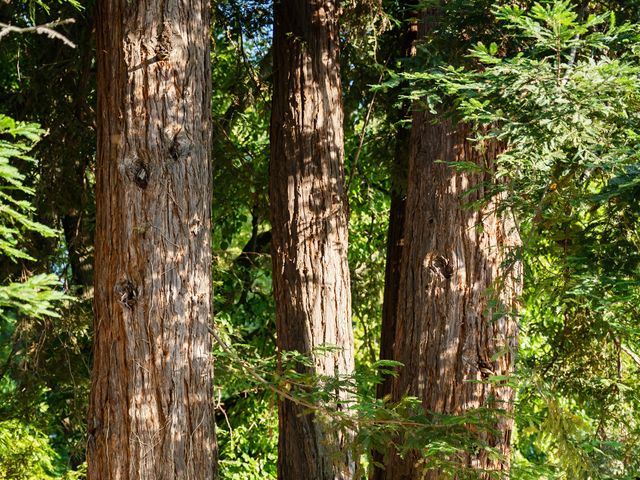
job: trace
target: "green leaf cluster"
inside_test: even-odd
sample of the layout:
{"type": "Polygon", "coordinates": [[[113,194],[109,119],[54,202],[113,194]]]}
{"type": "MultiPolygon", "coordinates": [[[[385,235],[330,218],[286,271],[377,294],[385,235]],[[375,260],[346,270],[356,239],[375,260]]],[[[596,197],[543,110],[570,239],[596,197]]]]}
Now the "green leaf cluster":
{"type": "MultiPolygon", "coordinates": [[[[638,61],[640,39],[636,25],[617,22],[614,13],[585,14],[568,1],[536,3],[529,10],[513,4],[493,9],[496,18],[504,24],[504,36],[491,43],[478,43],[470,50],[465,66],[447,66],[409,73],[404,77],[416,86],[408,96],[413,99],[426,97],[425,107],[435,111],[452,104],[451,114],[474,126],[479,147],[485,142],[497,143],[505,148],[491,167],[496,175],[485,187],[489,193],[484,201],[499,200],[501,214],[515,217],[522,244],[512,255],[512,261],[523,262],[525,283],[524,306],[520,316],[521,342],[518,365],[520,382],[517,412],[518,431],[515,478],[636,478],[639,465],[633,452],[640,439],[639,423],[635,416],[640,398],[637,377],[640,328],[637,322],[640,291],[638,175],[640,116],[640,69],[638,61]]],[[[470,165],[458,164],[457,169],[468,170],[470,165]]]]}
{"type": "MultiPolygon", "coordinates": [[[[20,244],[25,232],[34,232],[43,236],[55,236],[56,232],[45,225],[33,220],[34,208],[29,198],[34,194],[34,190],[24,184],[25,176],[14,163],[18,160],[25,162],[35,162],[28,154],[43,132],[36,124],[17,122],[6,116],[0,115],[0,254],[15,261],[19,259],[34,260],[31,256],[22,249],[20,244]]],[[[22,282],[11,282],[6,285],[0,285],[0,318],[6,315],[7,309],[12,309],[20,314],[38,318],[45,316],[57,316],[54,305],[67,297],[60,289],[56,289],[57,279],[53,274],[39,274],[28,278],[22,282]]]]}

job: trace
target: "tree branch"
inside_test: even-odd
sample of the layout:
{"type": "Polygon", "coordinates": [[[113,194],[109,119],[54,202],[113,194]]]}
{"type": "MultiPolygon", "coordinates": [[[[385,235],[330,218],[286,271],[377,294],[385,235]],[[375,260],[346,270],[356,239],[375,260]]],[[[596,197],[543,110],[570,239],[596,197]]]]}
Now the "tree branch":
{"type": "Polygon", "coordinates": [[[72,48],[76,48],[75,44],[65,36],[53,29],[62,25],[75,23],[75,19],[69,18],[70,19],[58,20],[44,24],[28,27],[18,27],[8,24],[0,23],[0,40],[4,37],[11,33],[31,33],[44,34],[51,38],[60,40],[61,41],[72,48]]]}
{"type": "Polygon", "coordinates": [[[620,346],[621,350],[625,353],[639,366],[640,366],[640,356],[638,356],[638,355],[623,344],[621,342],[620,346]]]}

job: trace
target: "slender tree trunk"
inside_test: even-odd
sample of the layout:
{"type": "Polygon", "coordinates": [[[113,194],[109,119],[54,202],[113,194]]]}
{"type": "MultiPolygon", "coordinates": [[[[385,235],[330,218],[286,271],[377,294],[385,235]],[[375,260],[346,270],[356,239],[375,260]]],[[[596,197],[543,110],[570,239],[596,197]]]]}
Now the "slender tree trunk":
{"type": "MultiPolygon", "coordinates": [[[[383,299],[379,359],[384,360],[393,360],[396,325],[396,316],[399,298],[400,267],[404,242],[404,227],[406,207],[406,189],[410,134],[409,127],[401,125],[396,135],[396,144],[391,172],[391,198],[387,239],[384,291],[383,299]]],[[[417,38],[418,24],[412,20],[406,26],[406,30],[401,32],[401,56],[410,57],[415,55],[415,42],[417,38]]],[[[384,450],[380,449],[372,452],[374,463],[371,480],[385,480],[386,472],[384,468],[384,450]]],[[[388,398],[391,393],[393,376],[387,375],[376,387],[376,397],[380,399],[388,398]]],[[[404,102],[399,111],[398,120],[411,120],[410,106],[409,102],[404,102]]],[[[415,2],[410,0],[404,3],[404,13],[407,19],[414,16],[415,2]]]]}
{"type": "MultiPolygon", "coordinates": [[[[293,350],[309,355],[321,344],[337,345],[340,351],[314,356],[314,373],[321,375],[350,374],[354,368],[349,269],[347,263],[347,225],[346,200],[343,185],[343,116],[339,70],[339,38],[336,3],[324,0],[281,0],[275,4],[274,59],[274,89],[271,131],[270,195],[273,232],[272,248],[274,292],[276,303],[277,343],[279,351],[293,350]]],[[[327,480],[352,478],[353,462],[345,451],[348,436],[333,431],[318,421],[318,416],[287,400],[279,403],[279,478],[289,480],[327,480]]]]}
{"type": "MultiPolygon", "coordinates": [[[[391,203],[390,207],[385,270],[385,276],[380,345],[380,360],[390,360],[394,359],[393,348],[395,340],[396,318],[402,249],[404,242],[404,227],[406,203],[406,189],[410,134],[410,128],[401,125],[397,133],[395,152],[391,172],[391,203]]],[[[416,4],[414,0],[408,0],[403,3],[404,10],[408,23],[401,36],[401,53],[406,57],[414,57],[416,52],[415,43],[417,39],[418,29],[417,21],[408,19],[414,17],[416,4]]],[[[388,376],[377,387],[376,396],[381,399],[391,393],[392,376],[388,376]]],[[[399,111],[398,120],[411,120],[411,106],[404,101],[399,111]]]]}
{"type": "Polygon", "coordinates": [[[211,189],[210,132],[209,2],[199,0],[165,1],[102,0],[98,2],[97,44],[98,60],[98,147],[96,197],[95,300],[94,353],[88,429],[88,470],[90,479],[181,479],[198,480],[214,478],[216,449],[212,411],[212,377],[210,356],[211,286],[210,219],[211,189]]]}
{"type": "MultiPolygon", "coordinates": [[[[391,200],[387,241],[384,293],[383,301],[379,359],[384,360],[393,360],[396,323],[396,314],[398,303],[398,288],[400,276],[400,266],[404,241],[404,227],[406,203],[406,186],[400,181],[400,177],[406,177],[406,164],[408,136],[405,128],[398,133],[394,162],[394,178],[392,182],[391,200]]],[[[380,467],[384,461],[384,454],[382,450],[376,450],[372,452],[374,464],[371,480],[384,480],[386,474],[384,469],[380,467]]],[[[380,399],[388,398],[391,393],[393,377],[388,374],[376,387],[376,397],[380,399]]]]}
{"type": "MultiPolygon", "coordinates": [[[[396,315],[399,298],[400,267],[404,242],[404,227],[406,207],[406,192],[408,149],[410,132],[407,128],[402,128],[397,133],[395,153],[392,168],[392,182],[387,241],[384,288],[379,359],[384,360],[394,360],[394,354],[393,349],[395,340],[396,322],[396,315]]],[[[393,376],[389,375],[376,387],[376,396],[380,399],[387,397],[391,392],[393,376]]],[[[403,115],[409,115],[407,108],[403,110],[403,115]]]]}
{"type": "MultiPolygon", "coordinates": [[[[61,220],[64,235],[68,253],[72,281],[74,286],[78,289],[77,293],[82,295],[89,293],[93,290],[93,263],[92,238],[87,220],[84,205],[84,185],[81,183],[80,191],[76,198],[79,207],[68,210],[61,220]]],[[[84,181],[84,177],[78,178],[80,182],[84,181]]]]}

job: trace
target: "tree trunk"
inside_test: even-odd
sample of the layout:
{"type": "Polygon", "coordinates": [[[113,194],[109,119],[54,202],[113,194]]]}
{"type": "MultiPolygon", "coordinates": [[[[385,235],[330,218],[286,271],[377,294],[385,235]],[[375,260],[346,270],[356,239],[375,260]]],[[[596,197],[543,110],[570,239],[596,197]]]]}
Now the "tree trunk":
{"type": "Polygon", "coordinates": [[[212,376],[210,356],[211,284],[210,221],[211,189],[210,132],[209,2],[203,1],[164,2],[117,0],[98,1],[97,45],[98,59],[98,142],[96,196],[95,337],[88,431],[88,478],[93,479],[213,479],[216,450],[212,410],[212,376]]]}
{"type": "MultiPolygon", "coordinates": [[[[490,181],[497,150],[496,145],[486,145],[482,153],[468,138],[471,133],[467,126],[442,118],[435,119],[425,112],[416,112],[413,117],[405,231],[405,242],[401,266],[394,352],[395,359],[405,364],[391,386],[395,401],[407,394],[421,398],[425,411],[457,415],[478,407],[511,409],[515,393],[507,386],[485,382],[489,375],[507,375],[511,373],[517,341],[516,323],[510,313],[515,309],[520,290],[519,267],[505,268],[503,264],[508,249],[519,241],[512,222],[496,214],[496,202],[478,211],[464,205],[484,196],[483,182],[490,181]],[[486,174],[458,172],[439,160],[472,162],[486,169],[486,174]]],[[[461,459],[461,466],[508,472],[512,421],[502,415],[495,426],[499,435],[482,434],[486,441],[505,456],[502,460],[491,460],[482,450],[478,455],[468,454],[461,459]]],[[[418,453],[403,458],[391,453],[386,464],[386,478],[397,480],[431,478],[449,478],[432,471],[423,476],[429,464],[417,468],[418,453]]]]}
{"type": "MultiPolygon", "coordinates": [[[[406,208],[406,187],[410,136],[411,130],[401,123],[395,140],[396,144],[391,172],[391,198],[387,239],[384,291],[383,297],[379,360],[393,360],[396,325],[396,316],[399,298],[400,267],[404,242],[404,227],[406,208]]],[[[412,57],[416,54],[415,43],[417,38],[418,26],[417,21],[409,20],[401,36],[401,56],[412,57]]],[[[377,449],[372,452],[373,468],[371,475],[371,480],[385,480],[386,472],[383,467],[384,463],[384,449],[377,449]]],[[[382,378],[382,382],[377,385],[376,394],[377,399],[384,399],[390,396],[394,376],[388,375],[382,378]]],[[[411,108],[409,103],[404,101],[399,111],[398,120],[411,120],[411,108]]],[[[406,1],[403,5],[403,12],[407,19],[415,17],[415,1],[406,1]]]]}
{"type": "MultiPolygon", "coordinates": [[[[393,360],[396,323],[396,315],[398,303],[398,290],[400,275],[400,266],[404,241],[403,237],[406,205],[406,186],[401,184],[398,177],[406,177],[406,163],[408,136],[405,128],[398,132],[394,163],[396,171],[392,180],[391,200],[387,238],[384,292],[383,300],[379,359],[384,360],[393,360]]],[[[371,480],[385,480],[385,470],[379,466],[384,463],[384,454],[382,450],[374,450],[372,453],[374,465],[371,480]]],[[[380,399],[388,398],[391,393],[393,376],[388,375],[382,378],[382,382],[377,385],[376,392],[376,397],[380,399]]]]}
{"type": "MultiPolygon", "coordinates": [[[[387,239],[384,286],[379,359],[384,360],[394,360],[393,346],[395,341],[396,315],[399,298],[400,267],[404,242],[404,227],[406,207],[406,192],[408,148],[410,137],[410,129],[401,127],[397,135],[391,175],[391,198],[387,239]]],[[[376,397],[382,399],[389,395],[391,391],[393,376],[388,374],[376,388],[376,397]]],[[[402,108],[402,117],[409,117],[409,107],[402,108]]]]}
{"type": "MultiPolygon", "coordinates": [[[[521,290],[520,266],[504,266],[509,249],[517,245],[519,238],[510,217],[496,214],[497,198],[480,210],[472,209],[468,204],[485,196],[484,184],[493,181],[494,162],[500,147],[495,144],[482,145],[482,150],[467,138],[472,135],[469,127],[442,116],[437,118],[423,111],[414,111],[411,132],[406,207],[393,342],[383,340],[383,345],[392,344],[393,358],[404,365],[391,383],[391,397],[396,401],[405,395],[419,397],[427,413],[461,414],[471,409],[483,407],[511,410],[515,392],[505,385],[485,382],[490,375],[508,375],[512,372],[514,355],[517,347],[517,328],[513,315],[521,290]],[[446,162],[473,162],[482,169],[482,173],[458,172],[446,162]]],[[[498,417],[494,426],[498,435],[482,434],[484,440],[504,455],[501,460],[490,459],[484,451],[459,457],[461,467],[508,472],[512,421],[503,415],[498,417]]],[[[376,480],[401,480],[449,478],[421,462],[417,451],[402,458],[391,448],[387,454],[384,473],[376,470],[376,480]]],[[[433,7],[423,11],[418,38],[424,38],[439,15],[439,8],[433,7]]]]}
{"type": "MultiPolygon", "coordinates": [[[[404,242],[404,227],[406,203],[406,189],[410,136],[411,130],[400,123],[396,139],[396,144],[391,172],[391,202],[390,206],[385,269],[385,276],[380,343],[380,360],[393,360],[393,345],[395,340],[396,318],[402,249],[404,242]]],[[[418,23],[414,20],[416,3],[414,0],[403,1],[403,12],[407,19],[407,23],[400,39],[402,56],[413,57],[416,53],[415,43],[417,39],[418,23]]],[[[376,393],[377,398],[383,398],[391,393],[392,376],[388,376],[377,386],[376,393]]],[[[404,100],[399,110],[397,121],[402,120],[406,121],[411,120],[411,105],[404,100]]]]}
{"type": "MultiPolygon", "coordinates": [[[[86,209],[84,207],[84,184],[80,183],[78,195],[74,195],[78,201],[78,208],[73,208],[68,210],[61,220],[71,271],[72,285],[77,289],[76,294],[83,296],[86,294],[91,295],[93,284],[93,258],[91,229],[85,216],[86,209]]],[[[85,178],[78,178],[82,182],[85,178]]]]}
{"type": "MultiPolygon", "coordinates": [[[[273,233],[273,277],[276,305],[277,345],[279,350],[313,354],[314,348],[324,344],[339,346],[339,351],[314,356],[314,373],[321,375],[350,374],[354,365],[349,272],[347,262],[347,217],[343,175],[343,116],[339,70],[339,37],[336,3],[324,0],[281,0],[275,4],[274,61],[274,86],[271,134],[270,196],[273,233]]],[[[320,422],[318,416],[287,400],[279,402],[279,478],[290,480],[348,479],[352,477],[354,464],[345,450],[349,436],[331,430],[320,422]]]]}

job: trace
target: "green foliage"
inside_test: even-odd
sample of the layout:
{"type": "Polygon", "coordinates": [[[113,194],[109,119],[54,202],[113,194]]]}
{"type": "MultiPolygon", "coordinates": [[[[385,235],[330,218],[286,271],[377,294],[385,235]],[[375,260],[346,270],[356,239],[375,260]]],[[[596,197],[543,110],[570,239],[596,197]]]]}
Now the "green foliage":
{"type": "MultiPolygon", "coordinates": [[[[487,186],[490,198],[500,196],[502,214],[515,216],[523,244],[512,257],[525,263],[525,287],[519,367],[522,380],[519,391],[516,478],[636,478],[639,466],[631,453],[640,439],[640,430],[635,414],[640,396],[637,374],[640,331],[637,324],[640,290],[638,176],[638,132],[640,128],[640,69],[638,65],[639,39],[636,25],[616,23],[615,15],[606,12],[596,15],[576,11],[568,0],[535,4],[528,10],[512,5],[494,9],[495,17],[504,23],[507,40],[476,44],[471,50],[465,68],[450,66],[404,76],[416,85],[409,97],[426,99],[426,107],[435,111],[444,100],[453,102],[460,117],[476,126],[477,141],[499,142],[507,147],[495,162],[495,181],[487,186]]],[[[464,171],[469,165],[454,165],[464,171]]]]}
{"type": "Polygon", "coordinates": [[[16,420],[0,421],[0,480],[47,480],[56,478],[67,480],[79,480],[86,477],[86,469],[84,465],[76,471],[69,471],[62,473],[59,465],[60,459],[58,453],[53,449],[47,436],[32,426],[16,420]]]}
{"type": "Polygon", "coordinates": [[[0,52],[0,110],[21,122],[2,117],[2,147],[9,145],[8,164],[18,176],[20,187],[1,179],[0,189],[15,201],[0,200],[25,218],[25,222],[0,214],[0,231],[11,231],[11,245],[19,254],[0,254],[0,420],[17,422],[42,435],[54,451],[52,477],[83,478],[86,406],[88,397],[91,309],[92,227],[92,158],[95,151],[95,137],[93,131],[93,82],[91,25],[92,3],[71,1],[6,1],[0,10],[4,22],[20,27],[46,24],[61,19],[75,18],[77,23],[54,27],[77,45],[76,49],[64,48],[45,35],[11,34],[2,38],[0,52]],[[81,301],[69,302],[70,291],[82,295],[81,301]],[[79,256],[86,276],[78,275],[79,256]],[[44,131],[48,133],[36,146],[35,141],[44,131]]]}
{"type": "Polygon", "coordinates": [[[16,122],[8,117],[0,115],[0,239],[0,254],[7,256],[12,259],[24,258],[31,259],[29,255],[17,247],[21,231],[30,230],[45,236],[52,236],[56,233],[51,229],[30,219],[34,209],[29,200],[23,198],[34,195],[34,190],[24,184],[25,175],[20,172],[19,168],[9,161],[13,158],[28,162],[34,162],[27,154],[43,133],[36,124],[31,124],[16,122]],[[13,142],[17,137],[21,139],[13,142]]]}
{"type": "Polygon", "coordinates": [[[263,30],[271,19],[263,2],[257,1],[248,6],[254,14],[247,17],[234,2],[218,5],[215,13],[214,46],[212,50],[213,112],[214,205],[213,209],[214,231],[214,249],[223,255],[240,253],[229,247],[243,248],[246,242],[253,234],[252,227],[264,229],[269,217],[267,196],[269,151],[269,124],[270,88],[266,78],[270,73],[270,55],[263,30]],[[251,22],[248,27],[244,22],[251,22]]]}
{"type": "Polygon", "coordinates": [[[16,420],[0,421],[0,479],[13,480],[42,480],[54,478],[55,471],[54,464],[56,455],[50,445],[46,436],[32,427],[21,423],[16,420]]]}
{"type": "Polygon", "coordinates": [[[219,450],[220,479],[262,480],[276,477],[277,439],[277,417],[276,396],[264,385],[255,383],[238,364],[237,358],[256,359],[254,367],[260,371],[262,363],[259,358],[271,359],[275,351],[273,304],[271,289],[271,271],[268,196],[270,73],[269,28],[272,20],[270,5],[263,1],[239,2],[217,3],[214,14],[212,61],[213,95],[212,109],[213,125],[214,193],[213,215],[214,279],[216,327],[233,347],[238,357],[231,357],[217,345],[215,349],[216,427],[219,450]]]}
{"type": "MultiPolygon", "coordinates": [[[[57,234],[54,230],[32,219],[34,208],[29,199],[35,191],[24,184],[25,176],[10,160],[17,159],[27,163],[35,161],[27,155],[43,133],[37,125],[18,122],[0,114],[0,254],[13,260],[21,259],[34,260],[19,245],[26,231],[50,237],[57,234]]],[[[41,274],[27,278],[24,282],[13,282],[0,286],[0,319],[6,317],[8,309],[30,317],[57,316],[53,305],[67,298],[61,290],[55,288],[58,281],[54,275],[41,274]]]]}
{"type": "MultiPolygon", "coordinates": [[[[314,360],[297,352],[282,352],[268,357],[252,356],[246,345],[235,342],[231,348],[228,335],[217,332],[216,337],[218,350],[216,356],[219,375],[222,368],[223,379],[218,384],[224,386],[217,396],[231,400],[228,406],[226,401],[218,407],[225,419],[219,423],[221,449],[221,474],[223,478],[275,478],[275,463],[267,463],[265,459],[276,459],[277,428],[276,398],[287,399],[300,405],[307,414],[313,414],[316,421],[323,423],[327,432],[338,432],[353,439],[348,445],[353,457],[360,460],[355,478],[366,478],[369,468],[374,467],[371,452],[385,450],[392,446],[402,456],[417,450],[424,465],[463,478],[478,478],[478,472],[460,465],[458,456],[464,452],[485,450],[490,456],[500,456],[485,440],[487,433],[495,434],[496,417],[506,413],[498,409],[474,409],[459,415],[425,414],[420,399],[407,397],[396,403],[374,398],[373,392],[383,376],[393,374],[400,363],[386,360],[360,367],[353,375],[321,375],[313,373],[314,360]],[[255,410],[263,407],[264,411],[259,417],[255,417],[255,410]],[[265,402],[262,407],[255,402],[265,402]]],[[[326,345],[316,349],[314,356],[334,355],[337,348],[326,345]]]]}
{"type": "Polygon", "coordinates": [[[7,309],[15,311],[20,315],[27,316],[33,318],[41,318],[46,316],[53,317],[59,317],[60,315],[56,310],[59,306],[59,302],[70,298],[61,291],[56,289],[59,285],[57,278],[53,275],[40,274],[27,278],[25,281],[17,283],[13,282],[5,286],[0,287],[0,318],[7,309]]]}
{"type": "MultiPolygon", "coordinates": [[[[13,479],[34,479],[59,478],[60,457],[54,450],[49,438],[35,426],[21,421],[15,403],[17,380],[6,376],[14,360],[21,355],[21,339],[30,322],[43,321],[48,318],[60,318],[59,310],[63,302],[70,299],[61,288],[58,278],[52,274],[26,275],[21,282],[9,281],[0,286],[0,358],[2,366],[0,373],[0,466],[0,478],[13,479]]],[[[35,261],[24,249],[25,236],[30,233],[48,237],[58,235],[53,229],[33,220],[35,209],[30,201],[35,191],[25,184],[26,177],[19,168],[16,160],[24,164],[35,162],[28,154],[43,132],[37,125],[13,121],[7,116],[0,116],[0,259],[14,261],[35,261]]]]}
{"type": "Polygon", "coordinates": [[[50,14],[52,9],[61,5],[67,4],[75,9],[80,10],[84,7],[81,0],[57,0],[53,1],[49,0],[20,0],[21,3],[27,8],[29,20],[33,23],[37,21],[38,14],[42,12],[45,14],[50,14]]]}

